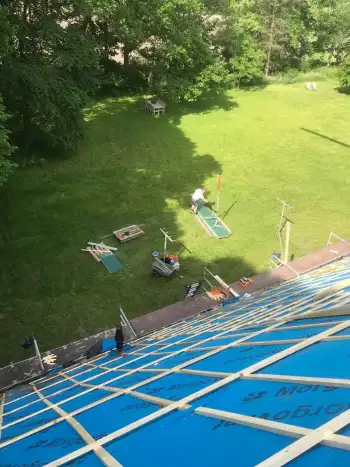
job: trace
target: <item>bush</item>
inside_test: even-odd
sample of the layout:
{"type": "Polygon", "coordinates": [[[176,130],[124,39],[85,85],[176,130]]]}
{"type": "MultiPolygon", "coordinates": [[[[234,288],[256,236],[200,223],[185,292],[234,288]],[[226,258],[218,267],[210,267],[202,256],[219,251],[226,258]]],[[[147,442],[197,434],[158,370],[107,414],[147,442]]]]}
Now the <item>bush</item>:
{"type": "Polygon", "coordinates": [[[342,87],[347,89],[350,88],[350,57],[347,57],[343,62],[340,69],[339,73],[339,77],[340,83],[342,87]]]}
{"type": "Polygon", "coordinates": [[[249,41],[243,41],[241,53],[242,54],[232,57],[229,61],[230,70],[237,85],[257,84],[260,83],[263,77],[263,73],[264,53],[257,48],[255,44],[249,41]]]}

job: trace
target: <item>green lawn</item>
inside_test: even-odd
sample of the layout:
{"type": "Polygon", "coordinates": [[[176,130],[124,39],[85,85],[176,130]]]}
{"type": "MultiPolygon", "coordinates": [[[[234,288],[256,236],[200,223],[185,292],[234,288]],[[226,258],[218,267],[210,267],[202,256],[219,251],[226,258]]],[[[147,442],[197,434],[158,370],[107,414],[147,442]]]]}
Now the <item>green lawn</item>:
{"type": "MultiPolygon", "coordinates": [[[[271,252],[277,249],[276,228],[280,212],[278,198],[287,200],[294,208],[287,214],[293,219],[291,255],[300,256],[324,245],[332,227],[340,235],[349,237],[350,97],[335,92],[336,83],[330,80],[319,84],[319,92],[307,92],[302,83],[290,85],[270,85],[263,89],[232,91],[226,96],[207,99],[192,105],[168,105],[166,117],[154,118],[141,109],[141,101],[130,99],[106,99],[86,109],[85,138],[76,157],[18,171],[7,187],[2,209],[2,223],[8,239],[1,244],[1,363],[28,357],[18,344],[26,332],[34,331],[43,351],[112,326],[117,322],[119,302],[131,318],[152,311],[184,298],[184,285],[201,278],[204,262],[210,263],[214,271],[230,283],[241,276],[266,270],[271,252]],[[234,234],[227,240],[211,240],[189,212],[190,197],[195,188],[204,185],[209,189],[209,198],[215,199],[217,174],[223,171],[220,211],[234,234]],[[89,241],[97,241],[114,230],[134,223],[144,225],[146,236],[119,246],[118,256],[126,268],[112,275],[80,249],[89,241]],[[151,252],[163,248],[159,227],[165,228],[179,241],[184,242],[193,254],[183,254],[181,276],[169,280],[151,277],[151,252]]],[[[105,242],[118,246],[112,237],[105,242]]],[[[168,251],[176,252],[177,244],[168,251]]]]}

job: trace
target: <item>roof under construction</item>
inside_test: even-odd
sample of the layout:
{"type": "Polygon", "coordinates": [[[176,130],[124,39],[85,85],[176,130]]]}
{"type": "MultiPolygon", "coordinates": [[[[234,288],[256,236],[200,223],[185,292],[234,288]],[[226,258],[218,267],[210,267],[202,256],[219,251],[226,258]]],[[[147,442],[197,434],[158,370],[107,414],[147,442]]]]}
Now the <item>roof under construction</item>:
{"type": "Polygon", "coordinates": [[[70,465],[89,466],[211,466],[270,467],[288,464],[294,467],[323,466],[349,467],[350,463],[350,378],[349,351],[350,327],[350,260],[345,258],[337,262],[217,309],[178,322],[132,342],[122,357],[112,350],[84,362],[3,394],[0,409],[0,467],[30,467],[70,465]]]}

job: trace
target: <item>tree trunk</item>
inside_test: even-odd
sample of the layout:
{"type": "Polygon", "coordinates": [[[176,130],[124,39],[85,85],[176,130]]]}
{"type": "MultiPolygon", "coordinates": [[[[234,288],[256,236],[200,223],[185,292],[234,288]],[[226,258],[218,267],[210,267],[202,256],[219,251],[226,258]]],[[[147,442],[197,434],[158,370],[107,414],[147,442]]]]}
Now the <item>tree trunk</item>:
{"type": "Polygon", "coordinates": [[[274,0],[272,12],[272,14],[270,26],[269,37],[267,49],[267,57],[265,69],[265,75],[269,75],[270,71],[271,61],[271,54],[273,45],[274,37],[275,22],[277,7],[278,0],[274,0]]]}

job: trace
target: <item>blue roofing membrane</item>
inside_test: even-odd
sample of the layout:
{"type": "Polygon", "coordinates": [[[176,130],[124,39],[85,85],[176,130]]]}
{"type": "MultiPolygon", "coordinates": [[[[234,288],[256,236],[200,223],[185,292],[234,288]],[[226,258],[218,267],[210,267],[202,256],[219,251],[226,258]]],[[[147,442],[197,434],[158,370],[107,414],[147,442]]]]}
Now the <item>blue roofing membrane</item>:
{"type": "Polygon", "coordinates": [[[138,467],[168,466],[251,466],[270,467],[288,464],[294,467],[327,466],[350,467],[350,315],[345,305],[350,305],[350,292],[347,281],[350,276],[350,261],[345,259],[230,305],[181,321],[132,342],[122,357],[112,350],[82,363],[3,394],[0,407],[0,467],[81,466],[85,467],[110,466],[138,467]]]}

